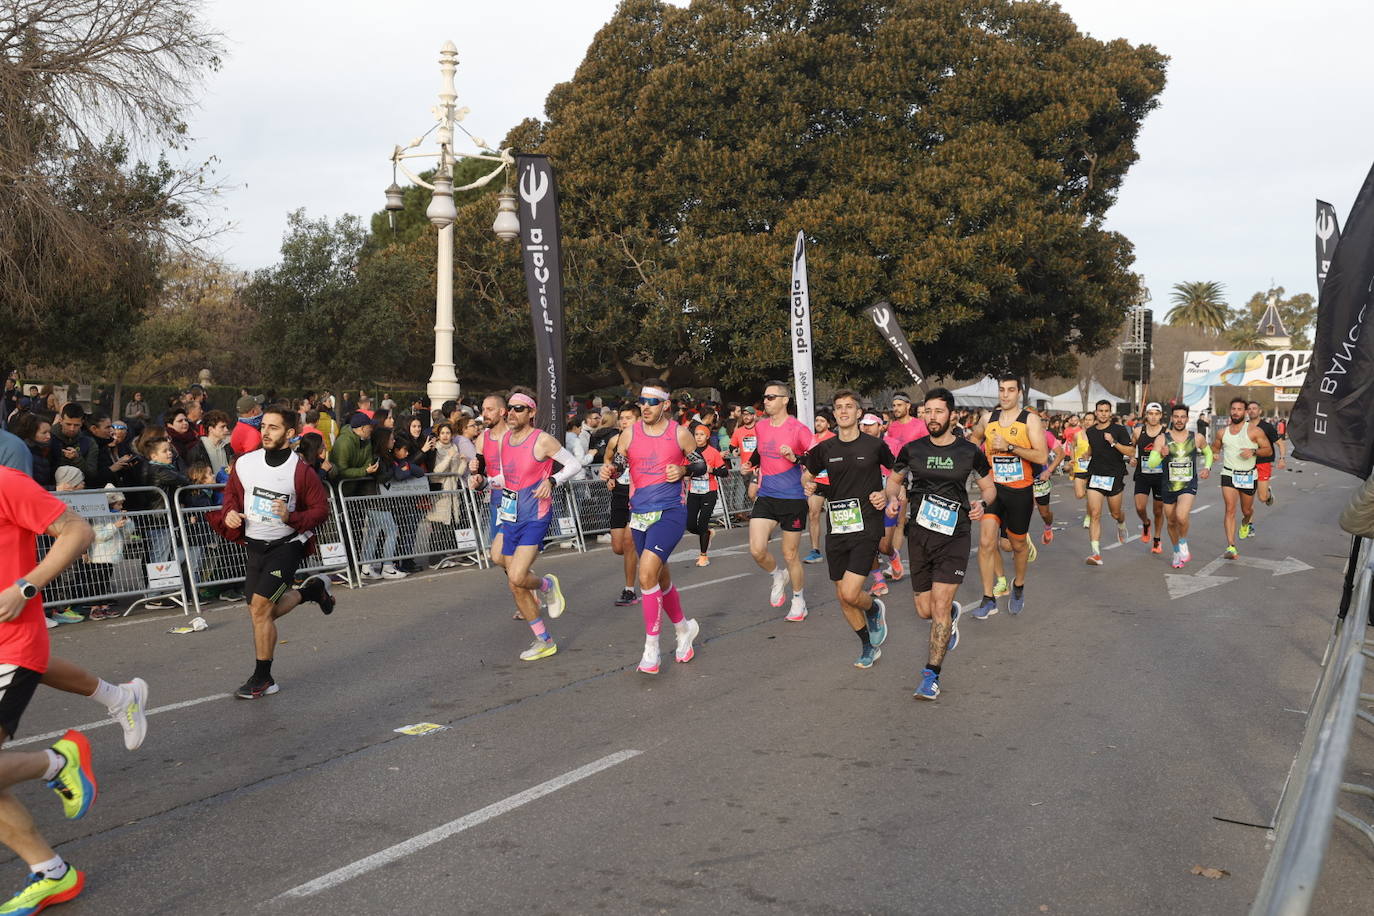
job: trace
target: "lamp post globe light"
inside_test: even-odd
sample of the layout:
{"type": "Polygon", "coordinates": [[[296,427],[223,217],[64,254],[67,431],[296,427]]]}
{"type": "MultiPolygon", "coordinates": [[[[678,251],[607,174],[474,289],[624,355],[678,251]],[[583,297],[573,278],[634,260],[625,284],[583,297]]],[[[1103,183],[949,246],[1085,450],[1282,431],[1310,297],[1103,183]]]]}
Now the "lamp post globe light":
{"type": "Polygon", "coordinates": [[[468,135],[478,150],[469,152],[455,151],[453,140],[455,129],[470,111],[466,108],[456,109],[455,75],[457,64],[457,47],[448,40],[440,50],[441,80],[438,105],[431,110],[437,124],[428,131],[405,146],[396,146],[392,152],[393,182],[386,190],[386,211],[404,210],[403,189],[394,181],[397,169],[416,184],[432,191],[432,197],[425,215],[438,229],[435,341],[435,354],[427,392],[432,407],[459,398],[460,389],[453,361],[453,276],[454,222],[458,218],[453,194],[485,186],[499,176],[505,175],[505,186],[498,196],[498,213],[492,228],[499,239],[513,241],[519,239],[519,223],[515,195],[510,185],[510,174],[515,161],[508,148],[491,153],[482,139],[468,135]],[[453,188],[453,168],[459,158],[485,160],[498,164],[491,172],[460,188],[453,188]],[[407,159],[438,159],[431,183],[424,180],[405,166],[407,159]],[[417,150],[430,132],[436,132],[437,150],[417,150]]]}

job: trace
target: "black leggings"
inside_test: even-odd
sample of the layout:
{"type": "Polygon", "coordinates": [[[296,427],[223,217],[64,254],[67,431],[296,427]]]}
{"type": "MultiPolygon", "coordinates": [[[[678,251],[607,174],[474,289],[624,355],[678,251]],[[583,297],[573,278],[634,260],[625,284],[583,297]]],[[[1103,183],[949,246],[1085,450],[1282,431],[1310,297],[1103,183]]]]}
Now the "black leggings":
{"type": "Polygon", "coordinates": [[[687,510],[687,531],[697,535],[700,543],[700,552],[704,555],[707,551],[710,539],[710,523],[718,497],[718,492],[714,491],[704,494],[688,494],[686,506],[687,510]]]}

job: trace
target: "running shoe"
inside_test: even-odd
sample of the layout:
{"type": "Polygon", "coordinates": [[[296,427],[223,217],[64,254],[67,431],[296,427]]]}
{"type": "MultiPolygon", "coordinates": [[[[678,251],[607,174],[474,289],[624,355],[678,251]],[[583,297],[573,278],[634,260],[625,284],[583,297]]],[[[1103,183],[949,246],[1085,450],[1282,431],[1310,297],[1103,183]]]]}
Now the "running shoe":
{"type": "Polygon", "coordinates": [[[1101,554],[1093,554],[1086,558],[1085,564],[1095,566],[1103,566],[1103,560],[1101,554]]]}
{"type": "Polygon", "coordinates": [[[1275,498],[1273,491],[1271,490],[1268,496],[1264,501],[1267,506],[1271,506],[1274,504],[1275,498]]]}
{"type": "Polygon", "coordinates": [[[1054,537],[1054,533],[1052,528],[1047,527],[1042,534],[1042,544],[1047,545],[1052,544],[1054,537]]]}
{"type": "Polygon", "coordinates": [[[998,607],[995,598],[992,599],[984,598],[982,602],[971,612],[974,619],[983,620],[998,613],[998,607]]]}
{"type": "Polygon", "coordinates": [[[368,565],[363,565],[360,569],[360,576],[364,579],[371,579],[380,578],[380,575],[374,566],[368,565]]]}
{"type": "Polygon", "coordinates": [[[1018,590],[1013,588],[1009,602],[1008,609],[1010,614],[1015,615],[1019,615],[1024,609],[1025,604],[1024,593],[1024,588],[1021,589],[1018,597],[1018,590]]]}
{"type": "Polygon", "coordinates": [[[1028,547],[1028,563],[1034,563],[1039,555],[1035,544],[1027,538],[1026,542],[1028,547]]]}
{"type": "Polygon", "coordinates": [[[951,630],[948,642],[946,648],[947,653],[954,650],[958,645],[960,640],[959,629],[959,621],[962,611],[961,604],[957,601],[952,602],[952,613],[951,630]]]}
{"type": "Polygon", "coordinates": [[[785,601],[785,595],[788,578],[787,575],[780,570],[776,570],[771,574],[772,582],[770,588],[770,604],[774,607],[781,607],[785,601]]]}
{"type": "Polygon", "coordinates": [[[1091,521],[1090,516],[1085,514],[1082,525],[1083,529],[1089,529],[1091,521]]]}
{"type": "Polygon", "coordinates": [[[50,616],[45,616],[45,621],[46,629],[52,629],[57,628],[60,624],[50,616]]]}
{"type": "Polygon", "coordinates": [[[98,796],[97,782],[93,773],[90,745],[83,734],[75,730],[69,730],[50,748],[63,758],[64,762],[56,776],[47,782],[47,786],[57,793],[62,802],[66,819],[78,819],[85,815],[98,796]]]}
{"type": "Polygon", "coordinates": [[[1155,542],[1151,549],[1151,554],[1162,554],[1162,546],[1160,542],[1155,542]]]}
{"type": "Polygon", "coordinates": [[[1250,538],[1254,538],[1258,532],[1258,525],[1252,522],[1248,525],[1249,533],[1250,538]]]}
{"type": "Polygon", "coordinates": [[[703,567],[710,565],[710,560],[706,554],[700,554],[696,561],[696,566],[703,567]]]}
{"type": "Polygon", "coordinates": [[[303,599],[317,603],[325,616],[333,613],[337,601],[333,596],[328,575],[322,574],[317,574],[307,578],[299,589],[303,599]]]}
{"type": "Polygon", "coordinates": [[[905,570],[899,553],[895,553],[889,556],[889,562],[884,575],[892,581],[897,581],[904,577],[905,570]]]}
{"type": "Polygon", "coordinates": [[[123,730],[126,749],[132,751],[140,747],[146,735],[147,727],[145,709],[147,704],[148,686],[142,678],[135,678],[129,682],[120,685],[122,697],[119,703],[109,709],[111,718],[120,725],[123,730]]]}
{"type": "Polygon", "coordinates": [[[520,653],[519,660],[530,661],[541,659],[556,654],[557,650],[556,643],[551,639],[545,640],[536,637],[530,647],[520,653]]]}
{"type": "Polygon", "coordinates": [[[660,655],[657,645],[646,645],[644,651],[637,667],[638,672],[649,674],[655,674],[659,673],[660,667],[660,655]]]}
{"type": "Polygon", "coordinates": [[[1142,532],[1139,540],[1143,543],[1150,543],[1151,539],[1150,534],[1151,524],[1148,522],[1142,525],[1142,532]]]}
{"type": "Polygon", "coordinates": [[[994,597],[1000,597],[1006,595],[1010,590],[1006,576],[998,576],[994,585],[992,593],[994,597]]]}
{"type": "Polygon", "coordinates": [[[914,693],[915,698],[926,700],[934,700],[939,696],[940,690],[938,679],[938,674],[927,668],[922,671],[922,681],[914,693]]]}
{"type": "Polygon", "coordinates": [[[885,580],[881,579],[876,579],[874,583],[869,590],[871,596],[876,597],[884,596],[888,594],[889,588],[885,580]]]}
{"type": "Polygon", "coordinates": [[[863,669],[871,668],[876,661],[880,658],[881,654],[880,648],[876,646],[870,645],[863,648],[861,654],[854,663],[855,667],[863,669]]]}
{"type": "Polygon", "coordinates": [[[387,579],[400,579],[405,578],[409,575],[392,564],[384,564],[380,574],[380,578],[387,579]]]}
{"type": "Polygon", "coordinates": [[[695,619],[687,619],[685,630],[677,634],[677,642],[675,650],[675,661],[679,663],[687,663],[693,659],[695,653],[693,644],[700,631],[699,625],[695,619]]]}
{"type": "Polygon", "coordinates": [[[224,588],[219,593],[219,598],[224,601],[231,602],[240,602],[244,600],[244,595],[241,589],[237,588],[224,588]]]}
{"type": "Polygon", "coordinates": [[[111,607],[107,609],[99,609],[93,610],[89,619],[94,620],[106,620],[118,618],[124,615],[122,611],[115,607],[111,607]]]}
{"type": "Polygon", "coordinates": [[[1180,545],[1180,551],[1184,564],[1190,562],[1191,558],[1191,553],[1187,543],[1180,545]]]}
{"type": "Polygon", "coordinates": [[[234,693],[237,698],[252,700],[275,694],[279,691],[279,687],[275,681],[270,678],[261,681],[251,678],[234,693]]]}
{"type": "Polygon", "coordinates": [[[84,622],[86,618],[84,616],[70,608],[66,608],[61,611],[54,612],[51,618],[59,624],[68,624],[84,622]]]}
{"type": "Polygon", "coordinates": [[[1234,546],[1228,546],[1223,556],[1225,559],[1232,560],[1238,558],[1238,549],[1234,546]]]}
{"type": "Polygon", "coordinates": [[[871,643],[874,647],[880,647],[886,640],[888,633],[886,621],[885,604],[880,600],[874,599],[872,608],[867,615],[867,623],[870,635],[871,643]]]}
{"type": "Polygon", "coordinates": [[[1125,522],[1117,522],[1117,529],[1118,543],[1123,545],[1126,543],[1128,532],[1127,527],[1125,522]]]}
{"type": "Polygon", "coordinates": [[[561,591],[561,587],[558,577],[553,574],[547,574],[543,578],[541,593],[548,616],[553,619],[560,617],[566,609],[566,601],[561,591]]]}
{"type": "Polygon", "coordinates": [[[803,558],[803,562],[807,564],[821,563],[824,557],[820,550],[814,548],[803,558]]]}
{"type": "Polygon", "coordinates": [[[48,906],[69,901],[77,897],[84,887],[84,873],[69,865],[61,878],[49,878],[41,873],[31,873],[25,887],[0,907],[0,916],[29,916],[37,913],[48,906]]]}
{"type": "Polygon", "coordinates": [[[619,598],[616,599],[614,603],[617,606],[628,606],[637,603],[638,599],[633,588],[623,588],[619,598]]]}
{"type": "Polygon", "coordinates": [[[1181,554],[1175,551],[1171,564],[1171,568],[1180,569],[1184,567],[1184,561],[1181,554]]]}
{"type": "Polygon", "coordinates": [[[791,622],[800,622],[806,620],[808,613],[808,609],[803,598],[799,598],[794,595],[789,612],[784,619],[791,622]]]}

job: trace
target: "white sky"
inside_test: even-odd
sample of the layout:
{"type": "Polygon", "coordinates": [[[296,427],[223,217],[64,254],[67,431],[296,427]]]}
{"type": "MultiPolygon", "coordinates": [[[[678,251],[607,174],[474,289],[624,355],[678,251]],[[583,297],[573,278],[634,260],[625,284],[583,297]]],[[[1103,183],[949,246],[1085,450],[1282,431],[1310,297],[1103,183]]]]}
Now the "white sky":
{"type": "MultiPolygon", "coordinates": [[[[1374,156],[1369,83],[1363,72],[1374,13],[1370,0],[1150,0],[1063,0],[1080,28],[1101,39],[1153,43],[1172,58],[1160,109],[1147,118],[1139,143],[1140,160],[1130,173],[1108,224],[1132,239],[1158,315],[1163,314],[1172,284],[1193,279],[1224,282],[1233,306],[1274,282],[1291,292],[1314,292],[1313,198],[1334,202],[1342,223],[1374,156]]],[[[541,116],[548,89],[571,76],[594,34],[615,10],[615,0],[522,0],[513,8],[500,3],[339,0],[327,5],[258,0],[208,0],[209,20],[228,37],[225,66],[209,78],[200,109],[190,119],[194,155],[220,157],[219,173],[229,185],[222,217],[237,227],[219,241],[223,255],[235,266],[252,269],[276,262],[288,211],[304,206],[310,216],[367,215],[381,207],[383,189],[390,181],[389,150],[429,129],[438,86],[438,48],[449,38],[459,47],[458,102],[473,109],[464,126],[494,145],[525,116],[541,116]]]]}

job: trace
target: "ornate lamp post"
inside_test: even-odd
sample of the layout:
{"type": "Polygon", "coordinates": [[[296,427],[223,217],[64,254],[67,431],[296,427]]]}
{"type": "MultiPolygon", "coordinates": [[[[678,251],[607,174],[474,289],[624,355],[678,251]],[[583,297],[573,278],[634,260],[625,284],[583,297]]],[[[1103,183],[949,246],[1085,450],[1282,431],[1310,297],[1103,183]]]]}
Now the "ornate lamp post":
{"type": "MultiPolygon", "coordinates": [[[[493,154],[486,151],[456,152],[453,143],[454,130],[470,111],[466,108],[456,109],[455,75],[457,64],[457,49],[451,41],[446,41],[440,52],[441,81],[438,104],[432,111],[437,123],[431,129],[405,146],[396,146],[392,152],[393,173],[398,169],[413,182],[434,192],[425,216],[438,228],[435,353],[427,394],[432,406],[458,398],[460,390],[453,360],[454,313],[453,308],[453,224],[457,217],[454,193],[485,186],[501,174],[507,176],[493,230],[500,239],[514,241],[519,239],[519,226],[514,193],[509,184],[509,174],[515,163],[508,149],[493,154]],[[493,170],[476,181],[460,188],[453,188],[453,167],[458,158],[478,159],[498,163],[493,170]],[[406,168],[405,159],[437,158],[438,163],[431,184],[406,168]],[[430,132],[437,129],[438,150],[416,150],[430,132]]],[[[394,180],[386,190],[386,210],[393,211],[404,210],[403,191],[394,180]]],[[[476,147],[486,150],[483,139],[469,136],[476,147]]]]}

